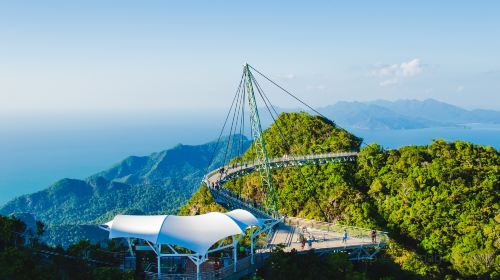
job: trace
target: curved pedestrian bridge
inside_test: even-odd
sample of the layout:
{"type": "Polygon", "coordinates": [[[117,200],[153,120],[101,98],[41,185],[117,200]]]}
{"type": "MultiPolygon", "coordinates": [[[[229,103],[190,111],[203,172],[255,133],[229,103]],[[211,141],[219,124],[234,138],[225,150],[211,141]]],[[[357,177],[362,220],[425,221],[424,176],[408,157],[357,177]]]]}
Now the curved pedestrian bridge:
{"type": "MultiPolygon", "coordinates": [[[[371,259],[384,247],[388,241],[387,232],[377,231],[373,229],[362,228],[292,217],[283,217],[276,223],[265,250],[269,251],[279,246],[288,252],[294,250],[302,252],[312,249],[319,253],[342,251],[347,252],[352,260],[371,259]],[[302,247],[300,239],[311,240],[302,247]],[[346,231],[347,237],[344,242],[343,237],[346,231]]],[[[215,201],[228,209],[244,209],[261,218],[278,220],[273,213],[253,200],[243,197],[224,187],[225,182],[256,172],[264,171],[264,162],[246,162],[227,165],[209,172],[203,180],[208,187],[215,201]]],[[[302,156],[273,158],[268,161],[272,170],[295,166],[312,165],[331,163],[343,163],[355,161],[358,152],[342,152],[338,153],[315,154],[302,156]]]]}
{"type": "MultiPolygon", "coordinates": [[[[304,155],[302,156],[288,156],[286,155],[282,157],[269,159],[269,165],[272,170],[280,169],[290,167],[308,165],[315,165],[333,163],[354,162],[358,152],[352,151],[349,152],[329,153],[304,155]]],[[[204,181],[209,187],[218,185],[220,186],[233,179],[247,175],[256,172],[264,171],[265,162],[248,161],[248,162],[229,164],[211,171],[205,176],[204,181]]]]}

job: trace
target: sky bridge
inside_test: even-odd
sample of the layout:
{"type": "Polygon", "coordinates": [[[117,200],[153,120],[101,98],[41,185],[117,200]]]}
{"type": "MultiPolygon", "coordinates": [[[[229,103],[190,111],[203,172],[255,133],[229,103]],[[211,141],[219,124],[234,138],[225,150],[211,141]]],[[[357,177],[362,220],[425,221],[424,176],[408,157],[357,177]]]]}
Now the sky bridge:
{"type": "MultiPolygon", "coordinates": [[[[157,261],[146,266],[148,277],[152,279],[237,279],[263,264],[265,259],[273,250],[278,249],[301,254],[310,250],[320,254],[332,252],[345,252],[351,260],[359,260],[372,259],[388,242],[387,232],[285,216],[279,212],[272,172],[279,169],[308,165],[336,164],[349,164],[356,161],[358,151],[337,151],[315,154],[297,155],[290,153],[291,148],[276,119],[278,114],[252,73],[253,70],[271,83],[328,121],[325,117],[250,65],[245,64],[240,82],[202,182],[208,187],[215,201],[230,211],[226,213],[215,212],[192,216],[159,215],[153,216],[141,216],[119,215],[101,227],[109,232],[109,238],[125,238],[129,245],[130,254],[134,256],[135,252],[143,250],[152,252],[156,255],[157,261]],[[256,99],[257,93],[261,98],[279,132],[286,152],[282,157],[269,158],[256,99]],[[225,186],[227,182],[255,173],[260,177],[264,192],[264,198],[259,201],[250,197],[244,197],[225,186]],[[235,135],[243,135],[245,131],[245,108],[248,103],[250,120],[249,124],[253,142],[250,149],[254,149],[254,157],[252,161],[243,161],[241,156],[234,158],[230,155],[243,155],[243,138],[235,135]],[[218,149],[231,113],[232,118],[225,149],[218,149]],[[222,166],[210,171],[216,153],[223,154],[222,166]],[[165,265],[161,259],[171,260],[173,258],[186,261],[165,265]],[[241,243],[245,235],[249,241],[249,248],[245,248],[241,243]]],[[[306,184],[310,184],[306,176],[298,169],[306,184]]]]}
{"type": "MultiPolygon", "coordinates": [[[[297,156],[292,156],[284,155],[283,157],[273,158],[269,159],[268,163],[270,170],[274,170],[291,167],[307,165],[317,165],[331,163],[354,162],[357,155],[357,151],[353,151],[349,152],[326,153],[318,154],[313,154],[297,156]]],[[[259,172],[265,170],[264,165],[267,163],[260,161],[247,161],[243,162],[237,162],[223,166],[212,171],[207,174],[204,179],[205,183],[209,186],[221,185],[233,179],[255,172],[259,172]]]]}

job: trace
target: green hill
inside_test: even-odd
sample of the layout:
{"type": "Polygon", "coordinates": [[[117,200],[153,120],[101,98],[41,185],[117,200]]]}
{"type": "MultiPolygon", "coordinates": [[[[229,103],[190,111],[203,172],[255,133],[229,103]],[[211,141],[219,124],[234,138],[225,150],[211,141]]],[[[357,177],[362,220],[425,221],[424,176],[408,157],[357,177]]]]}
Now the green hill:
{"type": "MultiPolygon", "coordinates": [[[[161,214],[176,213],[196,190],[214,152],[216,143],[212,142],[207,144],[194,146],[186,145],[180,145],[168,150],[142,157],[129,157],[111,168],[83,180],[71,179],[63,179],[56,182],[44,190],[19,197],[5,204],[0,210],[0,214],[7,215],[18,213],[31,213],[36,219],[48,224],[46,240],[52,244],[64,243],[70,244],[64,240],[74,241],[83,238],[94,239],[94,235],[85,235],[86,232],[96,232],[89,229],[89,225],[94,225],[108,221],[115,215],[121,213],[161,214]]],[[[220,152],[229,139],[225,139],[216,152],[211,168],[221,165],[222,157],[220,152]]],[[[232,140],[237,141],[244,136],[237,136],[232,140]]],[[[245,149],[249,144],[248,140],[244,139],[245,149]]]]}
{"type": "MultiPolygon", "coordinates": [[[[447,143],[439,140],[428,146],[409,146],[397,150],[385,151],[377,145],[369,145],[361,149],[356,162],[351,164],[330,164],[318,166],[304,166],[275,171],[272,176],[276,184],[279,210],[288,215],[366,227],[374,227],[387,230],[391,233],[391,243],[380,261],[370,266],[382,271],[376,275],[398,278],[459,278],[464,277],[495,278],[500,275],[499,236],[500,231],[499,198],[500,158],[497,149],[461,142],[447,143]]],[[[290,151],[282,143],[280,133],[276,124],[264,132],[264,136],[271,156],[359,149],[359,139],[324,119],[301,113],[288,113],[279,115],[277,122],[290,142],[290,151]]],[[[263,200],[264,190],[260,186],[260,179],[256,173],[230,182],[226,186],[246,197],[263,200]]],[[[182,209],[181,214],[210,211],[217,207],[206,188],[202,187],[182,209]]],[[[250,160],[253,156],[253,152],[250,148],[242,157],[250,160]]]]}

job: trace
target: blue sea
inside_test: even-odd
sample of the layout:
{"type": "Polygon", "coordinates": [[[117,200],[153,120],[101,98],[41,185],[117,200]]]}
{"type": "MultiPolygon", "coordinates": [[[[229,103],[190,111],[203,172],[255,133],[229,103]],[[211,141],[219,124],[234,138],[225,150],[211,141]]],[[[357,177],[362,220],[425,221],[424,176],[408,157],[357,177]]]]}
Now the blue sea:
{"type": "Polygon", "coordinates": [[[499,150],[500,146],[500,125],[486,124],[467,124],[461,127],[442,127],[418,129],[398,130],[374,130],[350,128],[345,128],[356,135],[363,138],[363,144],[377,143],[388,149],[409,145],[423,145],[432,143],[432,139],[443,139],[447,141],[454,141],[461,140],[471,142],[476,144],[492,146],[499,150]]]}
{"type": "MultiPolygon", "coordinates": [[[[130,155],[145,155],[173,147],[179,143],[188,144],[202,144],[217,138],[223,121],[223,114],[215,114],[210,118],[189,114],[185,116],[174,115],[170,116],[135,118],[116,118],[105,121],[99,118],[85,119],[51,118],[11,122],[7,121],[0,123],[0,205],[17,196],[41,190],[60,178],[83,178],[109,167],[130,155]]],[[[462,140],[484,145],[490,145],[500,149],[500,125],[486,125],[472,124],[465,127],[453,128],[436,128],[405,130],[383,130],[347,129],[364,139],[364,144],[376,142],[387,148],[395,148],[407,145],[420,145],[432,143],[432,139],[442,138],[449,141],[462,140]]]]}

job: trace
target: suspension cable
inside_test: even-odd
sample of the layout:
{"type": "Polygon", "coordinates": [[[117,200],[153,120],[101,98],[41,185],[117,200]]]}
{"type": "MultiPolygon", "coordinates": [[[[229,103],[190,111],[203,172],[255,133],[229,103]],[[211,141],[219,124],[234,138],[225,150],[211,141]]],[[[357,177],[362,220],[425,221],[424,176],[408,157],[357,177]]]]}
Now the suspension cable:
{"type": "Polygon", "coordinates": [[[227,114],[222,128],[219,134],[217,141],[210,159],[204,173],[206,174],[213,163],[216,153],[217,153],[221,138],[224,131],[231,112],[235,102],[236,98],[237,97],[242,85],[243,81],[243,73],[240,80],[240,81],[235,94],[232,101],[230,108],[227,114]]]}
{"type": "MultiPolygon", "coordinates": [[[[263,100],[265,105],[273,120],[276,125],[276,126],[285,146],[285,150],[289,152],[290,154],[291,147],[284,135],[282,130],[277,121],[274,117],[266,101],[267,99],[269,102],[269,106],[273,107],[269,100],[254,77],[252,76],[253,81],[256,85],[257,91],[263,100]]],[[[314,195],[311,195],[311,196],[321,212],[321,213],[325,218],[328,222],[328,217],[321,207],[319,202],[316,196],[315,197],[316,191],[314,191],[314,195]]],[[[314,190],[313,189],[308,179],[307,178],[303,173],[300,167],[299,166],[298,170],[301,175],[302,178],[304,179],[310,190],[314,190]]],[[[291,154],[292,159],[295,160],[295,155],[291,154]]]]}
{"type": "Polygon", "coordinates": [[[240,101],[241,91],[238,91],[237,95],[235,111],[234,109],[233,114],[228,140],[224,154],[223,161],[223,165],[225,165],[227,156],[229,156],[227,163],[228,162],[229,163],[232,151],[233,145],[234,136],[233,129],[235,121],[236,113],[239,112],[240,101]],[[229,151],[229,147],[231,147],[231,151],[229,151]]]}
{"type": "Polygon", "coordinates": [[[292,97],[301,103],[320,116],[326,119],[328,119],[328,118],[310,106],[287,90],[275,82],[259,71],[250,65],[248,66],[255,71],[260,75],[273,84],[292,97]]]}

